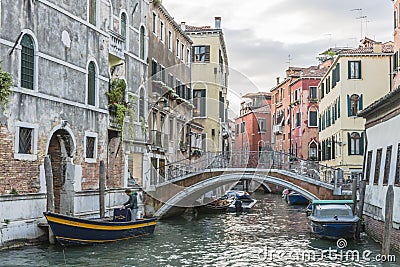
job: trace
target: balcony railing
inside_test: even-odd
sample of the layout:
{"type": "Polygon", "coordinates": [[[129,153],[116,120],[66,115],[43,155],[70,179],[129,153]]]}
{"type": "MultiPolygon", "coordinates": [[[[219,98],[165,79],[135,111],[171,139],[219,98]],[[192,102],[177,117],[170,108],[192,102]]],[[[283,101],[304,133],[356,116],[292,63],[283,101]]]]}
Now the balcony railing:
{"type": "Polygon", "coordinates": [[[124,59],[124,48],[125,38],[121,35],[112,31],[109,31],[110,36],[109,43],[109,53],[113,55],[122,59],[124,59]]]}

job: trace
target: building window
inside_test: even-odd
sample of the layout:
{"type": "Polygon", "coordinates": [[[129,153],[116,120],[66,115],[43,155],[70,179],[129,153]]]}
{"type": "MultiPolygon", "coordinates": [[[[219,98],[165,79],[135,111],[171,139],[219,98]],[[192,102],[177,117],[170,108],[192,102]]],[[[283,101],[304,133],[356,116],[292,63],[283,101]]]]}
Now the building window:
{"type": "Polygon", "coordinates": [[[143,61],[145,58],[145,28],[142,26],[141,25],[140,32],[140,57],[143,61]]]}
{"type": "Polygon", "coordinates": [[[244,133],[245,131],[245,127],[246,129],[245,124],[245,122],[242,122],[241,125],[241,133],[244,133]]]}
{"type": "Polygon", "coordinates": [[[139,106],[139,118],[142,120],[144,120],[145,112],[145,91],[143,87],[142,89],[140,89],[139,106]]]}
{"type": "Polygon", "coordinates": [[[93,61],[91,61],[88,66],[88,78],[87,97],[87,104],[90,105],[95,106],[96,102],[96,67],[93,61]]]}
{"type": "Polygon", "coordinates": [[[309,160],[313,161],[317,161],[318,159],[318,149],[317,144],[313,141],[312,141],[309,146],[309,160]]]}
{"type": "Polygon", "coordinates": [[[93,137],[86,137],[86,158],[88,158],[93,159],[94,157],[95,140],[95,138],[93,137]]]}
{"type": "Polygon", "coordinates": [[[348,115],[349,117],[353,116],[357,116],[357,114],[363,107],[362,95],[359,96],[359,95],[354,94],[350,96],[348,94],[348,115]]]}
{"type": "Polygon", "coordinates": [[[312,127],[318,127],[318,118],[317,120],[318,116],[317,111],[310,110],[309,113],[309,125],[307,126],[312,127]]]}
{"type": "Polygon", "coordinates": [[[374,180],[374,184],[378,184],[379,180],[380,170],[382,154],[382,149],[378,149],[377,151],[375,167],[374,180]]]}
{"type": "Polygon", "coordinates": [[[170,88],[174,88],[174,76],[171,74],[169,74],[168,77],[168,84],[167,84],[170,88]]]}
{"type": "Polygon", "coordinates": [[[192,61],[195,62],[210,62],[210,46],[195,46],[191,49],[193,49],[193,56],[192,61]]]}
{"type": "Polygon", "coordinates": [[[266,119],[260,118],[258,120],[258,132],[262,132],[262,133],[266,132],[266,119]]]}
{"type": "Polygon", "coordinates": [[[315,86],[310,86],[309,89],[309,96],[310,100],[317,100],[318,96],[317,91],[317,87],[315,86]]]}
{"type": "Polygon", "coordinates": [[[37,160],[37,134],[35,134],[37,131],[37,126],[33,124],[29,123],[21,122],[16,122],[16,131],[15,140],[14,147],[15,145],[14,152],[14,158],[20,160],[27,160],[32,161],[37,160]]]}
{"type": "Polygon", "coordinates": [[[153,59],[152,58],[151,71],[152,78],[155,82],[157,79],[157,62],[153,59]]]}
{"type": "MultiPolygon", "coordinates": [[[[172,117],[170,120],[169,118],[169,133],[170,137],[173,137],[174,135],[174,125],[172,117]]],[[[173,138],[170,139],[173,140],[173,138]]]]}
{"type": "Polygon", "coordinates": [[[368,151],[367,161],[366,172],[365,181],[366,179],[367,183],[369,183],[370,177],[371,168],[372,160],[372,153],[373,153],[372,151],[368,151]]]}
{"type": "Polygon", "coordinates": [[[300,112],[297,112],[296,115],[296,127],[300,127],[301,125],[301,116],[300,112]]]}
{"type": "Polygon", "coordinates": [[[34,89],[34,71],[35,73],[34,66],[34,45],[32,37],[26,34],[24,34],[21,40],[21,44],[22,48],[21,53],[21,87],[29,89],[34,89]]]}
{"type": "Polygon", "coordinates": [[[155,35],[157,32],[157,16],[154,12],[152,18],[152,31],[155,35]]]}
{"type": "Polygon", "coordinates": [[[172,33],[170,30],[168,33],[168,49],[172,51],[172,33]]]}
{"type": "Polygon", "coordinates": [[[239,133],[239,124],[236,124],[235,127],[235,134],[238,135],[239,133]]]}
{"type": "Polygon", "coordinates": [[[398,144],[397,155],[396,168],[395,179],[394,184],[399,185],[400,185],[400,143],[398,144]]]}
{"type": "Polygon", "coordinates": [[[356,132],[352,132],[354,133],[349,134],[349,146],[350,144],[349,151],[349,155],[363,155],[363,147],[362,149],[363,143],[362,136],[360,136],[360,134],[356,132]]]}
{"type": "Polygon", "coordinates": [[[166,79],[165,68],[164,66],[160,65],[161,69],[160,73],[161,71],[161,81],[165,84],[166,83],[166,79]]]}
{"type": "Polygon", "coordinates": [[[386,152],[385,166],[384,173],[383,181],[383,185],[387,185],[388,183],[390,171],[390,167],[392,152],[392,146],[388,146],[386,152]]]}
{"type": "Polygon", "coordinates": [[[180,54],[182,62],[184,62],[185,50],[185,45],[183,44],[181,44],[181,54],[180,54]]]}
{"type": "Polygon", "coordinates": [[[176,55],[179,59],[180,55],[180,42],[178,38],[176,41],[176,55]]]}
{"type": "Polygon", "coordinates": [[[33,129],[31,128],[20,127],[19,130],[19,138],[18,153],[23,154],[33,154],[33,129]]]}
{"type": "Polygon", "coordinates": [[[165,27],[163,22],[161,20],[160,25],[160,38],[163,43],[165,40],[165,27]]]}
{"type": "Polygon", "coordinates": [[[89,23],[93,25],[96,25],[97,4],[97,0],[89,0],[89,23]]]}
{"type": "Polygon", "coordinates": [[[195,89],[197,90],[193,90],[193,101],[194,107],[193,116],[196,117],[205,117],[206,115],[206,90],[204,89],[195,89]]]}
{"type": "Polygon", "coordinates": [[[186,51],[187,55],[186,57],[187,61],[187,64],[191,63],[190,62],[190,49],[187,49],[187,53],[186,51]]]}
{"type": "Polygon", "coordinates": [[[121,35],[126,38],[127,34],[126,28],[127,24],[126,14],[124,13],[122,13],[121,16],[121,24],[120,28],[121,32],[121,35]]]}
{"type": "Polygon", "coordinates": [[[361,61],[349,61],[348,64],[348,79],[361,79],[361,61]]]}

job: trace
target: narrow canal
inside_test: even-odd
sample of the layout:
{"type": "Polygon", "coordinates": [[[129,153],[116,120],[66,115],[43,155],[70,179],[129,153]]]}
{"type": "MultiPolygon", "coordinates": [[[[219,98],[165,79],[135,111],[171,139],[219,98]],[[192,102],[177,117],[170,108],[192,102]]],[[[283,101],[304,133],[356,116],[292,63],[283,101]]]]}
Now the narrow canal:
{"type": "Polygon", "coordinates": [[[301,207],[290,207],[283,201],[279,195],[259,194],[254,196],[259,200],[252,213],[240,215],[232,214],[223,214],[201,215],[196,218],[187,216],[159,222],[153,236],[140,238],[127,241],[95,246],[73,247],[67,247],[44,245],[4,251],[0,251],[0,266],[152,266],[307,266],[400,266],[400,255],[395,255],[397,262],[383,263],[379,262],[380,245],[365,236],[358,242],[348,240],[347,244],[329,240],[322,240],[311,235],[307,227],[307,219],[301,207]]]}

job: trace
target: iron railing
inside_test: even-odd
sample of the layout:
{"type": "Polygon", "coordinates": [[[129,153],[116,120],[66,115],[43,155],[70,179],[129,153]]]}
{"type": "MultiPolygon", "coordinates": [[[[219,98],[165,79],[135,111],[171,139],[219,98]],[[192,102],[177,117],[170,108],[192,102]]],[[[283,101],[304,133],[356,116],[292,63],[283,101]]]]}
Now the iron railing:
{"type": "Polygon", "coordinates": [[[220,168],[228,170],[235,168],[243,169],[244,172],[247,168],[263,170],[267,169],[272,170],[274,169],[287,171],[293,174],[329,184],[337,188],[347,185],[343,178],[343,170],[320,164],[318,162],[301,159],[285,153],[269,150],[267,151],[234,151],[222,153],[203,153],[201,157],[197,159],[183,159],[179,161],[167,164],[164,167],[162,179],[154,179],[164,181],[173,180],[186,175],[210,169],[220,168]]]}

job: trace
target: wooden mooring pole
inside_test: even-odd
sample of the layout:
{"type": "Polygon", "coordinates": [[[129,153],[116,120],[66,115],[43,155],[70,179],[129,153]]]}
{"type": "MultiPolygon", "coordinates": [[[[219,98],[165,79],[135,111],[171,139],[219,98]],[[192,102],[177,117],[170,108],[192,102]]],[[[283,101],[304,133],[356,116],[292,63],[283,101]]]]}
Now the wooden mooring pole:
{"type": "Polygon", "coordinates": [[[100,168],[99,187],[99,195],[100,213],[100,218],[104,218],[105,216],[105,167],[103,159],[101,162],[100,160],[100,168]]]}
{"type": "Polygon", "coordinates": [[[358,214],[357,214],[360,219],[358,222],[356,232],[356,239],[359,240],[360,238],[360,236],[362,225],[363,212],[365,196],[366,184],[366,180],[362,180],[360,186],[360,200],[358,210],[358,214]]]}
{"type": "Polygon", "coordinates": [[[387,190],[385,206],[385,222],[383,238],[382,249],[382,255],[389,255],[390,251],[391,236],[392,228],[393,211],[394,203],[394,194],[393,185],[389,185],[387,190]]]}
{"type": "Polygon", "coordinates": [[[357,210],[357,180],[355,177],[352,182],[352,194],[353,206],[352,211],[353,209],[353,214],[356,214],[357,210]]]}
{"type": "MultiPolygon", "coordinates": [[[[50,158],[49,156],[45,156],[44,161],[44,166],[46,183],[47,199],[47,211],[52,212],[56,211],[55,210],[54,196],[53,177],[51,162],[50,158]]],[[[55,244],[55,237],[50,227],[48,227],[49,233],[49,243],[51,244],[55,244]]]]}

